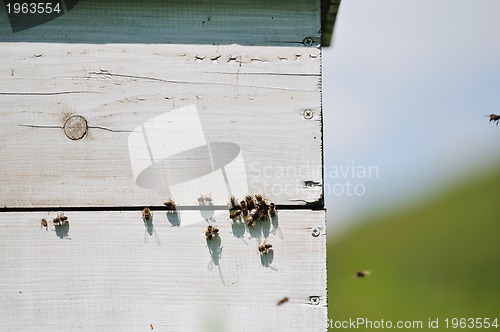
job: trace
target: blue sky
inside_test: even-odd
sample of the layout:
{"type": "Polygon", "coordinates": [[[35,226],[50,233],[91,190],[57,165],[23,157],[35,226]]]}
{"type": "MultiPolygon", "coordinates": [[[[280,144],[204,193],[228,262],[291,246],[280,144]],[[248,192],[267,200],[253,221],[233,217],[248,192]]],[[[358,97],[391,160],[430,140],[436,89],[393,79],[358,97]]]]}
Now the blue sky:
{"type": "Polygon", "coordinates": [[[343,0],[337,18],[332,47],[323,49],[323,98],[325,154],[325,186],[330,234],[335,237],[368,215],[406,206],[412,202],[428,199],[454,182],[465,180],[500,163],[500,128],[489,123],[483,115],[500,112],[500,1],[494,0],[469,1],[461,0],[404,0],[343,0]],[[354,167],[358,170],[376,167],[378,176],[328,176],[328,171],[354,167]],[[358,185],[358,193],[347,193],[348,185],[358,185]]]}

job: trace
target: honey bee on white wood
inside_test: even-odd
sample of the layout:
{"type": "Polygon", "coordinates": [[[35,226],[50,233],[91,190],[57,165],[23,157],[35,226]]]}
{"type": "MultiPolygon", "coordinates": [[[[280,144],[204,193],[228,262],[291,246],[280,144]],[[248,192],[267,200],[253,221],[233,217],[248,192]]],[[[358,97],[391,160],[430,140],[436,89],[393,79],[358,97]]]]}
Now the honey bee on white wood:
{"type": "Polygon", "coordinates": [[[142,212],[142,217],[145,222],[149,220],[152,216],[152,211],[147,207],[145,207],[142,212]]]}
{"type": "Polygon", "coordinates": [[[48,224],[46,219],[44,218],[40,220],[40,223],[42,229],[44,226],[47,231],[48,229],[48,224]]]}
{"type": "Polygon", "coordinates": [[[211,194],[206,195],[200,194],[200,197],[198,198],[198,202],[200,206],[208,206],[213,205],[213,201],[211,197],[211,194]]]}
{"type": "Polygon", "coordinates": [[[219,235],[219,230],[217,227],[210,225],[209,225],[205,231],[205,235],[207,240],[211,240],[215,237],[219,235]]]}
{"type": "Polygon", "coordinates": [[[265,240],[260,246],[259,244],[258,250],[261,255],[265,255],[269,253],[273,250],[272,248],[272,244],[268,244],[265,240]]]}
{"type": "Polygon", "coordinates": [[[272,203],[272,201],[269,205],[269,214],[271,217],[271,218],[275,217],[276,213],[276,208],[275,203],[272,203]]]}
{"type": "Polygon", "coordinates": [[[164,202],[164,204],[167,208],[169,211],[170,212],[174,212],[176,209],[176,205],[175,201],[171,198],[168,199],[168,200],[164,202]]]}
{"type": "Polygon", "coordinates": [[[60,226],[67,223],[68,221],[68,217],[65,216],[63,212],[58,212],[56,217],[53,220],[54,225],[56,226],[60,226]]]}

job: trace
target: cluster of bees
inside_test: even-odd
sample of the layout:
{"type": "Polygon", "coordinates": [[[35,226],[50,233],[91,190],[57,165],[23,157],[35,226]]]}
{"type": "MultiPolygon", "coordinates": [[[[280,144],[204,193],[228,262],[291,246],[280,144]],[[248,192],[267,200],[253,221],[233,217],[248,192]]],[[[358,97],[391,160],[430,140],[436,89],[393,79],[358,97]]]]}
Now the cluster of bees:
{"type": "MultiPolygon", "coordinates": [[[[276,207],[274,203],[267,203],[267,200],[259,194],[254,195],[256,196],[248,195],[238,203],[237,197],[231,196],[229,199],[229,217],[234,222],[240,222],[245,219],[246,226],[253,227],[260,221],[265,221],[269,219],[269,217],[273,218],[276,214],[276,207]]],[[[207,240],[211,240],[219,235],[219,229],[212,225],[208,225],[204,233],[207,240]]],[[[266,255],[272,251],[272,244],[267,243],[265,241],[257,247],[260,255],[266,255]]],[[[211,195],[201,195],[198,199],[199,205],[204,206],[213,205],[211,195]]]]}
{"type": "MultiPolygon", "coordinates": [[[[67,223],[68,223],[68,217],[64,215],[64,213],[63,212],[59,212],[55,218],[53,218],[53,222],[54,226],[61,226],[67,223]]],[[[47,231],[48,229],[48,223],[46,219],[44,217],[42,220],[41,218],[40,224],[43,229],[44,226],[47,231]]]]}
{"type": "MultiPolygon", "coordinates": [[[[229,204],[230,218],[234,221],[241,221],[243,217],[247,226],[252,227],[256,225],[258,221],[264,221],[276,215],[276,207],[274,203],[267,203],[267,200],[257,193],[255,196],[247,195],[244,200],[237,203],[237,199],[233,196],[230,197],[229,204]]],[[[210,240],[219,235],[219,230],[216,226],[209,225],[205,231],[205,237],[210,240]]],[[[67,223],[68,219],[63,212],[59,212],[53,220],[54,226],[60,226],[67,223]]],[[[211,195],[201,195],[198,199],[199,205],[204,206],[213,205],[211,195]]],[[[258,247],[259,254],[263,255],[268,254],[272,249],[272,245],[265,242],[258,247]]],[[[144,222],[149,221],[153,214],[150,208],[145,207],[142,212],[142,218],[144,222]]],[[[169,198],[164,204],[170,212],[176,211],[176,205],[174,200],[169,198]]],[[[47,228],[48,224],[46,219],[41,219],[41,227],[47,228]]]]}
{"type": "MultiPolygon", "coordinates": [[[[276,213],[276,207],[274,203],[268,203],[266,199],[259,194],[254,195],[256,196],[247,195],[244,200],[239,201],[233,196],[231,196],[229,202],[229,217],[234,222],[240,222],[243,220],[248,227],[255,227],[257,223],[269,220],[271,218],[275,217],[276,213]]],[[[258,251],[261,256],[266,255],[272,251],[272,245],[265,241],[258,246],[258,251]]]]}
{"type": "Polygon", "coordinates": [[[232,220],[237,222],[242,220],[242,217],[245,221],[248,227],[252,227],[256,225],[258,221],[266,221],[269,217],[273,218],[276,214],[276,206],[272,202],[268,204],[266,199],[259,194],[257,194],[253,197],[252,195],[247,195],[244,200],[242,200],[238,203],[236,198],[233,196],[230,197],[229,204],[229,216],[232,220]]]}
{"type": "MultiPolygon", "coordinates": [[[[259,193],[254,196],[248,194],[243,201],[242,199],[238,204],[236,197],[231,196],[229,202],[229,217],[234,221],[241,221],[243,217],[247,225],[251,227],[256,225],[260,221],[265,221],[269,219],[269,217],[273,218],[276,214],[276,206],[273,202],[269,203],[259,193]]],[[[210,206],[214,204],[210,194],[206,195],[201,194],[198,200],[199,206],[210,206]]],[[[171,197],[163,203],[167,208],[169,212],[175,212],[177,207],[175,202],[171,197]]],[[[152,216],[152,212],[147,206],[143,210],[142,215],[144,220],[148,220],[152,216]]]]}

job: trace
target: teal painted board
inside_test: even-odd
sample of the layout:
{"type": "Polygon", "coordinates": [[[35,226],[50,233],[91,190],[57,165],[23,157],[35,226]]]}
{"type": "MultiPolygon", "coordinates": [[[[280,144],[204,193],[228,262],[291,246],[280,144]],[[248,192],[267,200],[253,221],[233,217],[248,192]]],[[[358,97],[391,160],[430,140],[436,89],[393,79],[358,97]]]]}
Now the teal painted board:
{"type": "Polygon", "coordinates": [[[16,23],[8,20],[7,7],[0,6],[0,17],[6,18],[0,21],[0,41],[17,42],[99,43],[196,44],[227,44],[278,46],[315,46],[320,44],[321,26],[320,20],[321,12],[319,0],[265,1],[245,1],[241,0],[207,1],[182,0],[162,1],[158,0],[132,1],[109,0],[105,1],[91,0],[80,0],[72,8],[67,0],[62,2],[63,11],[56,17],[44,23],[35,20],[36,26],[26,28],[33,20],[41,15],[37,13],[27,14],[25,19],[19,18],[16,23]]]}

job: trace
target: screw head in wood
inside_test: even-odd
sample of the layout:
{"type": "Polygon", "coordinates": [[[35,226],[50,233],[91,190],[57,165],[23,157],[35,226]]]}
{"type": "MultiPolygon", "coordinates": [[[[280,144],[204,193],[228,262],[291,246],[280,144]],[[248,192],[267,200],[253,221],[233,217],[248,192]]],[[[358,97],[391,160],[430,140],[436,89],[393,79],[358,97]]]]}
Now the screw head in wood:
{"type": "Polygon", "coordinates": [[[320,234],[320,229],[317,227],[313,228],[311,231],[311,235],[314,237],[318,237],[320,234]]]}
{"type": "Polygon", "coordinates": [[[71,115],[65,122],[63,126],[64,132],[69,139],[73,140],[77,140],[82,139],[86,135],[88,127],[87,122],[85,118],[79,115],[71,115]]]}
{"type": "Polygon", "coordinates": [[[313,117],[313,111],[309,109],[305,109],[307,110],[304,110],[303,115],[305,119],[312,119],[313,117]]]}
{"type": "Polygon", "coordinates": [[[314,38],[308,37],[307,37],[303,39],[303,44],[306,46],[312,46],[314,42],[313,39],[314,38]]]}
{"type": "Polygon", "coordinates": [[[312,305],[319,305],[320,303],[320,298],[317,296],[310,296],[309,299],[309,303],[312,305]]]}

